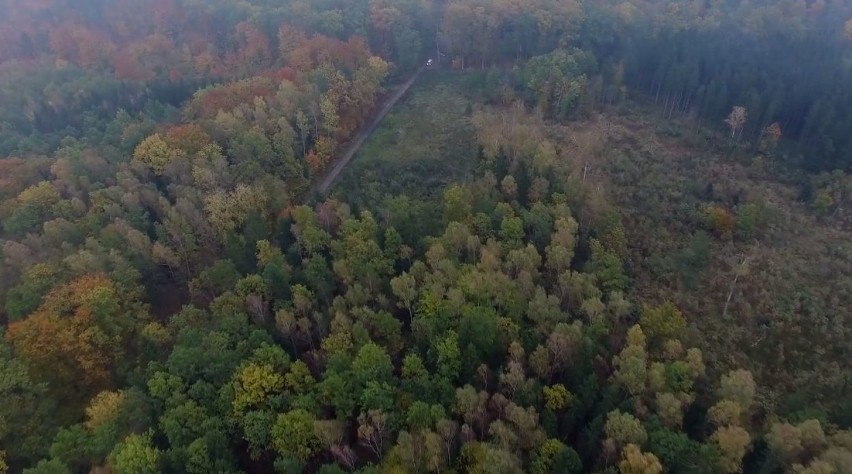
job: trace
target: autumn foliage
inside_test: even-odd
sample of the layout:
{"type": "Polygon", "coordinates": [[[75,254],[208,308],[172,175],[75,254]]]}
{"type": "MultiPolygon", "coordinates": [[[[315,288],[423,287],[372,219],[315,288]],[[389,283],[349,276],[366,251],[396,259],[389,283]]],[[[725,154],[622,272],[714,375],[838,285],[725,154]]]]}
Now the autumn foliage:
{"type": "Polygon", "coordinates": [[[717,205],[708,205],[703,210],[702,215],[705,222],[706,226],[718,236],[731,235],[735,229],[736,223],[736,218],[731,212],[724,208],[717,205]]]}
{"type": "Polygon", "coordinates": [[[25,319],[9,325],[6,338],[20,358],[25,361],[34,377],[47,383],[49,388],[57,397],[71,401],[87,399],[90,395],[111,386],[118,362],[128,348],[127,344],[135,321],[126,319],[139,315],[122,314],[123,298],[118,287],[103,275],[92,275],[79,278],[50,292],[39,309],[25,319]]]}
{"type": "MultiPolygon", "coordinates": [[[[849,457],[847,377],[839,362],[848,351],[848,281],[842,277],[849,250],[825,238],[814,246],[831,250],[832,261],[799,263],[808,252],[791,252],[791,265],[773,264],[765,247],[805,244],[805,232],[788,239],[768,216],[787,195],[785,182],[760,192],[736,191],[740,176],[788,166],[849,167],[848,73],[848,7],[841,2],[770,0],[739,2],[664,0],[280,0],[0,0],[0,472],[307,472],[480,473],[843,472],[849,457]],[[390,158],[363,161],[365,171],[318,203],[312,186],[373,117],[387,87],[408,77],[421,81],[399,105],[414,112],[388,115],[371,150],[390,158]],[[759,151],[762,166],[746,171],[732,164],[723,187],[700,154],[686,153],[680,137],[729,152],[728,162],[759,151]],[[642,116],[652,101],[667,119],[642,116]],[[792,144],[822,147],[812,159],[792,144]],[[681,180],[687,162],[698,177],[681,180]],[[740,264],[719,270],[737,252],[740,264]],[[815,30],[828,17],[831,29],[815,30]]],[[[804,223],[847,219],[852,183],[842,170],[812,177],[801,194],[821,215],[804,223]]]]}
{"type": "Polygon", "coordinates": [[[211,143],[211,138],[198,124],[185,124],[171,127],[167,131],[165,137],[166,143],[171,147],[183,150],[186,154],[193,155],[200,151],[207,145],[211,143]]]}

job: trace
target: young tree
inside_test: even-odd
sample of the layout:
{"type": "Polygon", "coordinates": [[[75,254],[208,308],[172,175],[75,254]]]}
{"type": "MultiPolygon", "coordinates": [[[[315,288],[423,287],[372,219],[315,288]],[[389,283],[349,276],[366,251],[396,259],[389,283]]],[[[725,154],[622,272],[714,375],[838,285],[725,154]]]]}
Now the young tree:
{"type": "Polygon", "coordinates": [[[453,454],[459,429],[458,423],[452,420],[441,418],[435,424],[435,428],[442,441],[446,458],[447,464],[450,464],[453,458],[453,454]]]}
{"type": "Polygon", "coordinates": [[[408,309],[410,321],[413,319],[413,304],[417,298],[416,279],[410,274],[405,272],[400,275],[390,280],[390,282],[393,293],[399,300],[397,304],[401,307],[408,309]]]}
{"type": "Polygon", "coordinates": [[[443,195],[444,207],[444,218],[447,223],[452,222],[465,222],[469,217],[472,211],[470,196],[464,188],[458,185],[454,185],[449,187],[445,190],[443,195]]]}
{"type": "Polygon", "coordinates": [[[466,425],[470,428],[479,428],[480,432],[485,433],[487,426],[487,402],[489,398],[487,392],[481,391],[477,392],[473,386],[469,385],[455,389],[455,403],[454,408],[456,413],[462,416],[466,425]]]}
{"type": "Polygon", "coordinates": [[[780,125],[777,121],[768,126],[762,131],[761,138],[759,145],[761,150],[765,152],[771,152],[776,148],[782,136],[782,130],[780,125]]]}
{"type": "Polygon", "coordinates": [[[366,414],[364,413],[358,416],[358,424],[357,433],[359,441],[371,450],[377,459],[381,460],[384,454],[385,443],[390,435],[391,428],[388,422],[388,415],[379,410],[369,410],[366,414]]]}
{"type": "Polygon", "coordinates": [[[578,228],[577,222],[570,216],[566,218],[560,218],[555,221],[555,225],[556,231],[552,234],[550,244],[545,248],[546,256],[546,267],[557,274],[559,274],[569,269],[574,253],[578,228]]]}
{"type": "Polygon", "coordinates": [[[741,133],[747,120],[747,111],[745,107],[741,106],[734,106],[730,114],[725,120],[725,122],[731,130],[731,138],[732,140],[741,133]]]}
{"type": "Polygon", "coordinates": [[[341,420],[316,420],[314,423],[314,432],[316,437],[320,444],[324,449],[329,450],[336,446],[341,446],[345,439],[345,429],[346,427],[341,420]]]}
{"type": "Polygon", "coordinates": [[[613,357],[613,364],[616,368],[613,377],[628,390],[629,394],[636,395],[641,394],[645,389],[646,385],[648,360],[645,345],[645,337],[639,325],[635,325],[629,330],[627,345],[619,355],[613,357]]]}

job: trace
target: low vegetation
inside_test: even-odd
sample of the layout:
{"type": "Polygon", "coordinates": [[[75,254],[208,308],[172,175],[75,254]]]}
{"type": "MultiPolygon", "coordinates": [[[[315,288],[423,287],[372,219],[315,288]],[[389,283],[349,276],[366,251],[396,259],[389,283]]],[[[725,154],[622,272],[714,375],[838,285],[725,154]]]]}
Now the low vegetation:
{"type": "Polygon", "coordinates": [[[413,199],[434,202],[444,187],[451,183],[470,180],[478,168],[477,155],[478,151],[471,118],[475,92],[469,82],[478,75],[432,71],[427,71],[426,76],[418,81],[408,94],[385,119],[342,175],[333,193],[353,205],[376,206],[386,197],[403,195],[413,199]]]}

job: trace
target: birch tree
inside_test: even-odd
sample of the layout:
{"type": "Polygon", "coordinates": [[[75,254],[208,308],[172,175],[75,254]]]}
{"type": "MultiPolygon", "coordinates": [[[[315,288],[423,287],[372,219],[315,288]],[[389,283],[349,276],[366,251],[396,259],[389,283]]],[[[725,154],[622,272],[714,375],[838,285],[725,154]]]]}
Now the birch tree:
{"type": "Polygon", "coordinates": [[[742,106],[734,106],[731,113],[725,121],[731,130],[731,138],[732,140],[739,137],[747,120],[747,109],[742,106]]]}

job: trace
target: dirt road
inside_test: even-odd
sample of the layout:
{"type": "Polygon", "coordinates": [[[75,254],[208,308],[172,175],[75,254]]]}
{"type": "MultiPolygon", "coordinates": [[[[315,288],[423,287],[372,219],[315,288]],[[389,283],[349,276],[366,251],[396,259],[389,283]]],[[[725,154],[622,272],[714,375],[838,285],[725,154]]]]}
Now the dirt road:
{"type": "Polygon", "coordinates": [[[336,160],[334,166],[315,188],[316,191],[323,195],[327,194],[342,171],[352,159],[366,140],[373,132],[381,122],[387,114],[417,80],[425,69],[421,67],[391,96],[387,100],[379,112],[373,118],[370,123],[360,130],[356,136],[351,139],[336,160]]]}

